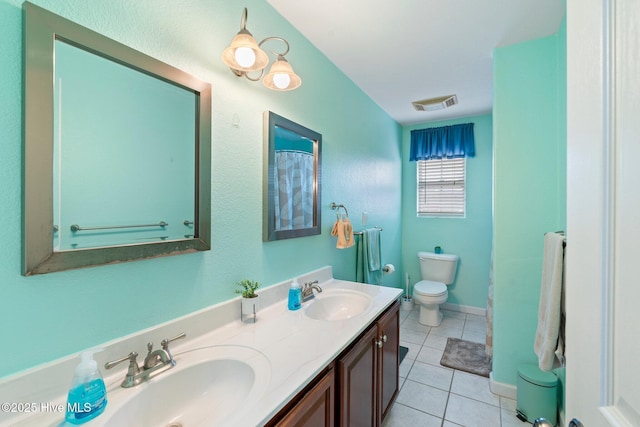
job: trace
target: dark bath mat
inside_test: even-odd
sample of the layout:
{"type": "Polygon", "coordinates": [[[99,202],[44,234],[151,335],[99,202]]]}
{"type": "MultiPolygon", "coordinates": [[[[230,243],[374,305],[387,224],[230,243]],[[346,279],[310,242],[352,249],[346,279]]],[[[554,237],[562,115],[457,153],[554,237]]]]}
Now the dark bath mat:
{"type": "Polygon", "coordinates": [[[484,344],[477,343],[454,338],[448,338],[447,342],[440,364],[444,366],[482,376],[488,378],[491,370],[491,358],[486,355],[484,344]]]}
{"type": "Polygon", "coordinates": [[[409,350],[407,347],[399,346],[399,363],[400,365],[407,354],[409,350]]]}

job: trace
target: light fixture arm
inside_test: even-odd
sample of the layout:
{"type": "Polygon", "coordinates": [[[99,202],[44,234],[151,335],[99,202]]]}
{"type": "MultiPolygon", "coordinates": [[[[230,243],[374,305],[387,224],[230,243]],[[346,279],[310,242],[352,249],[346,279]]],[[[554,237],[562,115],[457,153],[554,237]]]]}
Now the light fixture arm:
{"type": "Polygon", "coordinates": [[[241,16],[240,30],[243,31],[247,31],[246,28],[246,24],[248,16],[248,10],[245,6],[243,9],[243,12],[241,16]]]}
{"type": "MultiPolygon", "coordinates": [[[[274,51],[270,52],[278,58],[283,58],[290,51],[290,46],[287,40],[281,37],[275,36],[269,36],[264,39],[257,44],[260,48],[266,42],[272,40],[277,40],[283,42],[287,48],[281,53],[274,51]]],[[[232,70],[238,77],[245,76],[248,80],[256,82],[260,80],[263,77],[265,69],[260,70],[260,74],[256,77],[252,77],[246,72],[237,71],[232,69],[232,70]]],[[[247,17],[243,16],[245,18],[247,17]]]]}
{"type": "MultiPolygon", "coordinates": [[[[265,38],[257,44],[261,47],[266,41],[272,40],[277,40],[281,41],[286,45],[286,49],[283,53],[273,52],[276,55],[280,55],[284,56],[287,55],[290,49],[290,46],[286,39],[276,36],[271,36],[265,38]]],[[[240,31],[242,32],[251,33],[246,29],[246,25],[248,17],[248,10],[245,6],[241,16],[240,31]]]]}
{"type": "Polygon", "coordinates": [[[249,80],[255,82],[260,81],[264,74],[264,69],[262,69],[257,77],[251,77],[248,72],[244,72],[235,70],[231,69],[238,77],[242,77],[243,76],[249,80]]]}
{"type": "Polygon", "coordinates": [[[266,42],[270,40],[278,40],[282,42],[286,45],[286,47],[285,51],[281,53],[273,51],[272,52],[274,55],[279,56],[277,55],[285,56],[289,53],[290,47],[290,46],[287,40],[281,37],[275,36],[269,36],[271,37],[267,37],[257,44],[260,46],[266,42]]]}

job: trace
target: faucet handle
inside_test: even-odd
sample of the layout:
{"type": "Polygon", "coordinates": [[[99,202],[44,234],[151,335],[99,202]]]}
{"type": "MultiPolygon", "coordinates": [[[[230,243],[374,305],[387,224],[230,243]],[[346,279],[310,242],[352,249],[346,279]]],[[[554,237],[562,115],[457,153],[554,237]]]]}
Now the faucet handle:
{"type": "Polygon", "coordinates": [[[128,355],[120,359],[108,362],[104,365],[105,369],[110,369],[114,367],[119,364],[128,360],[130,363],[130,369],[134,364],[137,368],[137,359],[138,353],[134,351],[128,355]]]}
{"type": "Polygon", "coordinates": [[[167,351],[168,351],[168,347],[170,343],[179,339],[185,338],[186,336],[186,332],[183,332],[178,335],[170,339],[164,339],[161,341],[161,345],[164,350],[167,351]]]}
{"type": "Polygon", "coordinates": [[[170,360],[170,364],[173,366],[177,365],[174,359],[174,358],[169,349],[169,344],[174,341],[186,337],[186,333],[182,331],[182,333],[170,339],[165,339],[161,341],[161,345],[162,347],[168,355],[170,360]]]}
{"type": "Polygon", "coordinates": [[[119,364],[125,361],[129,360],[129,365],[127,373],[124,380],[121,384],[121,387],[126,388],[132,387],[140,383],[140,379],[135,377],[140,373],[140,369],[137,360],[138,353],[134,351],[128,355],[120,359],[108,362],[104,364],[105,369],[110,369],[119,364]]]}

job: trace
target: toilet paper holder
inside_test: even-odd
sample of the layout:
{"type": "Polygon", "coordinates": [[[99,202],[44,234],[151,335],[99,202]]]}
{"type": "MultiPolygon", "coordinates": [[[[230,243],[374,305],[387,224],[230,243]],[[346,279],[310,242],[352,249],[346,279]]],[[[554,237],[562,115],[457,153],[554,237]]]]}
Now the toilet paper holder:
{"type": "Polygon", "coordinates": [[[388,274],[395,272],[395,268],[393,264],[385,264],[382,269],[383,273],[388,274]]]}

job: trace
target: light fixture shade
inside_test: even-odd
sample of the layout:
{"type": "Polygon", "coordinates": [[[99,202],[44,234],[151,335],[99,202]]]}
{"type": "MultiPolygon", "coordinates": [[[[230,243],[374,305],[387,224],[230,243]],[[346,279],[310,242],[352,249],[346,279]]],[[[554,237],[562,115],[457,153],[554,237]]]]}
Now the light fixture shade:
{"type": "Polygon", "coordinates": [[[290,65],[283,55],[279,55],[277,60],[273,64],[268,73],[264,76],[262,81],[265,87],[273,90],[282,91],[289,91],[298,88],[301,84],[301,78],[295,73],[290,65]]]}
{"type": "Polygon", "coordinates": [[[268,55],[259,47],[257,42],[249,32],[245,30],[241,30],[233,39],[229,47],[224,50],[222,55],[222,59],[225,64],[234,70],[245,72],[264,70],[268,64],[268,55]],[[238,62],[236,55],[237,50],[243,48],[250,49],[255,56],[255,61],[250,65],[246,64],[242,65],[238,62]]]}

